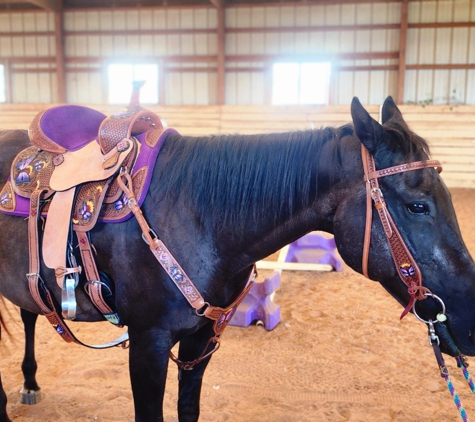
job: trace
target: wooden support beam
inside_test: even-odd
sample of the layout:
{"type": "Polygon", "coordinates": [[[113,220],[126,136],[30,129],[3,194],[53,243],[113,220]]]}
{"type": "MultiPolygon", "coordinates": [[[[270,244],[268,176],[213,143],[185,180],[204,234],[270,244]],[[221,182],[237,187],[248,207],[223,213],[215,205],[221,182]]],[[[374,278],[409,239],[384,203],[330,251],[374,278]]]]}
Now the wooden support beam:
{"type": "Polygon", "coordinates": [[[317,32],[327,32],[331,31],[336,32],[348,31],[367,30],[394,29],[398,29],[400,26],[396,23],[394,24],[366,24],[344,25],[323,25],[301,26],[270,27],[249,27],[227,28],[225,33],[284,33],[317,32]]]}
{"type": "Polygon", "coordinates": [[[54,12],[58,11],[58,6],[59,6],[56,0],[27,0],[28,2],[48,11],[52,11],[54,12]]]}
{"type": "Polygon", "coordinates": [[[168,74],[168,70],[166,69],[164,59],[163,61],[163,58],[159,60],[159,104],[162,105],[162,106],[166,104],[166,85],[168,74]]]}
{"type": "MultiPolygon", "coordinates": [[[[233,8],[238,8],[261,7],[264,5],[273,5],[277,4],[282,7],[288,6],[293,7],[297,6],[302,6],[329,5],[355,4],[362,3],[362,0],[306,0],[294,1],[276,0],[262,3],[258,3],[250,1],[248,2],[238,3],[232,4],[233,8]]],[[[364,0],[364,3],[395,3],[401,0],[364,0]]],[[[430,1],[428,0],[418,0],[421,1],[430,1]]]]}
{"type": "Polygon", "coordinates": [[[56,11],[57,9],[57,5],[56,0],[0,0],[0,4],[7,4],[20,3],[24,4],[25,3],[29,3],[46,10],[49,11],[56,11]]]}
{"type": "Polygon", "coordinates": [[[225,105],[225,13],[224,0],[212,0],[212,3],[217,5],[217,74],[217,101],[218,105],[225,105]]]}
{"type": "Polygon", "coordinates": [[[392,59],[396,59],[400,56],[398,51],[390,52],[359,52],[320,54],[306,55],[296,54],[243,54],[227,55],[225,58],[227,62],[238,62],[242,61],[247,62],[270,62],[272,63],[276,61],[303,62],[326,61],[351,60],[371,60],[392,59]]]}
{"type": "Polygon", "coordinates": [[[57,103],[66,103],[66,90],[65,69],[64,34],[64,23],[63,4],[63,0],[56,0],[57,9],[54,14],[55,30],[56,61],[57,89],[57,103]]]}
{"type": "Polygon", "coordinates": [[[408,24],[408,28],[454,28],[475,27],[475,22],[470,22],[465,21],[461,22],[436,22],[416,23],[412,23],[408,24]]]}
{"type": "Polygon", "coordinates": [[[302,271],[333,271],[333,267],[328,264],[305,263],[301,263],[274,261],[257,261],[256,264],[257,269],[283,270],[302,271]]]}
{"type": "Polygon", "coordinates": [[[11,103],[13,102],[12,97],[12,74],[11,63],[9,59],[8,58],[3,60],[4,65],[5,77],[5,85],[6,103],[11,103]]]}
{"type": "Polygon", "coordinates": [[[402,0],[401,3],[400,33],[399,42],[399,50],[398,73],[398,77],[397,94],[396,101],[399,105],[404,103],[405,76],[406,68],[406,56],[407,40],[408,18],[408,0],[402,0]]]}
{"type": "Polygon", "coordinates": [[[475,63],[466,63],[462,64],[450,63],[444,64],[431,64],[407,65],[405,69],[416,70],[462,70],[475,69],[475,63]]]}
{"type": "MultiPolygon", "coordinates": [[[[151,29],[135,29],[127,30],[127,36],[134,35],[185,35],[208,34],[212,34],[216,32],[216,30],[212,28],[181,29],[167,29],[153,28],[151,29]]],[[[64,36],[90,36],[94,35],[105,36],[116,36],[125,35],[123,30],[100,30],[75,30],[65,31],[64,36]]]]}

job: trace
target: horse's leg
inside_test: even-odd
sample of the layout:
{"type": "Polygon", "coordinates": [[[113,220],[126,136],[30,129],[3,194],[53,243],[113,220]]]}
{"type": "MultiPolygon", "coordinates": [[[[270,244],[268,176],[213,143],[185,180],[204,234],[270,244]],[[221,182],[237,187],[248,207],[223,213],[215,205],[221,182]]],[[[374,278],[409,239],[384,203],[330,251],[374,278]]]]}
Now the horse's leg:
{"type": "Polygon", "coordinates": [[[6,407],[7,402],[7,398],[2,385],[1,378],[0,379],[0,422],[11,422],[7,414],[6,407]]]}
{"type": "MultiPolygon", "coordinates": [[[[200,410],[200,398],[203,376],[211,357],[208,357],[193,367],[192,370],[179,369],[179,381],[178,414],[180,422],[194,422],[198,421],[200,410]]],[[[190,362],[196,359],[204,350],[209,339],[215,335],[212,329],[212,324],[208,324],[192,335],[183,338],[180,342],[178,359],[184,362],[190,362]]]]}
{"type": "Polygon", "coordinates": [[[165,388],[168,365],[169,352],[171,347],[170,337],[169,333],[162,330],[154,329],[136,331],[129,326],[129,337],[130,341],[129,360],[130,373],[134,402],[136,422],[163,422],[163,399],[165,388]]]}
{"type": "Polygon", "coordinates": [[[21,309],[21,317],[24,325],[25,337],[25,349],[24,358],[21,366],[24,377],[23,387],[21,391],[21,403],[26,404],[37,404],[42,398],[42,394],[35,377],[37,369],[37,364],[35,358],[35,327],[38,315],[23,309],[21,309]]]}

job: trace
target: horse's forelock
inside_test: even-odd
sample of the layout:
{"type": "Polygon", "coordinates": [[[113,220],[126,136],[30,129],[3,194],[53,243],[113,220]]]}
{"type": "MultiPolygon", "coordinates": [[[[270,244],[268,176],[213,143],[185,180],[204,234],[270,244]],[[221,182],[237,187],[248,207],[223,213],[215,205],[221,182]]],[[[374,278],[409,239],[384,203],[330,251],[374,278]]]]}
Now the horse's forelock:
{"type": "MultiPolygon", "coordinates": [[[[430,155],[430,150],[428,144],[423,138],[412,132],[405,121],[399,118],[394,118],[386,122],[383,126],[386,131],[389,144],[393,153],[399,153],[403,154],[402,161],[408,163],[427,159],[430,155]]],[[[409,186],[416,187],[421,185],[427,172],[423,171],[416,171],[414,172],[408,172],[404,174],[404,178],[409,186]]]]}
{"type": "Polygon", "coordinates": [[[413,161],[421,160],[430,155],[430,150],[426,141],[422,138],[410,130],[410,129],[405,121],[401,119],[396,119],[394,118],[382,125],[388,135],[388,141],[393,152],[401,152],[406,159],[413,161]]]}

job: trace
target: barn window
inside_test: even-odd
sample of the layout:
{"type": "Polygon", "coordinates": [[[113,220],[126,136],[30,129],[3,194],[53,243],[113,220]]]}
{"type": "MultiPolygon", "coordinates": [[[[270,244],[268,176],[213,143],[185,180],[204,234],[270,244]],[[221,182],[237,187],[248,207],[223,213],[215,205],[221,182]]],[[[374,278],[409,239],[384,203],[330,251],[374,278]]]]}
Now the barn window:
{"type": "Polygon", "coordinates": [[[319,62],[317,63],[307,62],[301,63],[275,63],[273,67],[273,104],[277,105],[294,104],[328,104],[329,98],[329,88],[330,82],[331,64],[327,62],[319,62]]]}
{"type": "Polygon", "coordinates": [[[2,63],[2,65],[0,65],[0,103],[2,103],[6,102],[6,92],[5,73],[5,67],[2,63]]]}
{"type": "Polygon", "coordinates": [[[142,80],[147,81],[140,91],[140,102],[143,104],[157,104],[159,100],[158,95],[158,66],[155,64],[110,64],[108,68],[108,84],[109,90],[108,101],[112,104],[128,104],[132,93],[132,82],[142,80]]]}

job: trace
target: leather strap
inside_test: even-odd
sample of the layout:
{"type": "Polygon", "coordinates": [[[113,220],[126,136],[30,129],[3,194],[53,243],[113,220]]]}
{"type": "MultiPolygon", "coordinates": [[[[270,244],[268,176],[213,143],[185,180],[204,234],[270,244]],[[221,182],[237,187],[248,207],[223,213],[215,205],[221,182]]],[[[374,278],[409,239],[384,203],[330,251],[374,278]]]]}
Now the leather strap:
{"type": "Polygon", "coordinates": [[[38,218],[40,211],[40,203],[42,195],[49,190],[43,187],[39,187],[32,195],[30,201],[30,214],[28,222],[29,260],[29,273],[26,274],[31,295],[55,330],[65,341],[69,343],[73,342],[90,348],[99,349],[103,349],[118,346],[127,347],[128,337],[127,332],[116,339],[108,343],[97,345],[91,345],[84,343],[77,339],[71,331],[62,317],[56,309],[51,293],[43,281],[40,276],[40,265],[38,235],[38,218]]]}
{"type": "Polygon", "coordinates": [[[363,249],[362,266],[363,274],[368,278],[368,263],[371,234],[372,214],[372,204],[373,202],[379,216],[390,248],[391,254],[400,278],[407,285],[409,294],[411,299],[400,317],[402,318],[409,312],[413,305],[415,300],[423,300],[427,297],[424,293],[430,293],[430,290],[422,285],[422,276],[421,272],[398,230],[387,208],[383,195],[379,186],[378,178],[413,170],[428,168],[436,168],[439,173],[442,169],[441,162],[433,160],[420,161],[391,167],[381,170],[376,170],[374,159],[369,153],[363,144],[361,148],[366,185],[367,199],[366,224],[363,249]]]}
{"type": "Polygon", "coordinates": [[[404,164],[390,167],[382,170],[374,170],[366,174],[366,179],[369,180],[392,175],[412,170],[416,170],[420,169],[434,167],[439,173],[442,171],[442,167],[441,163],[437,160],[429,160],[425,161],[421,161],[409,163],[404,164]]]}
{"type": "Polygon", "coordinates": [[[81,272],[78,268],[72,269],[66,267],[66,261],[69,229],[70,231],[71,211],[75,194],[75,186],[65,191],[56,192],[50,203],[44,231],[42,252],[43,262],[48,268],[55,269],[55,274],[57,283],[60,288],[64,290],[64,277],[72,272],[81,272]]]}
{"type": "Polygon", "coordinates": [[[86,277],[89,283],[88,284],[87,292],[95,305],[103,315],[108,314],[112,314],[113,310],[108,306],[102,295],[102,284],[100,281],[100,276],[95,261],[92,249],[87,233],[80,231],[76,231],[77,238],[86,277]]]}
{"type": "Polygon", "coordinates": [[[200,310],[205,305],[205,301],[191,280],[167,248],[150,227],[144,217],[138,205],[133,192],[132,179],[126,169],[123,169],[117,180],[120,187],[125,193],[128,199],[128,205],[132,211],[142,231],[142,237],[149,246],[151,251],[157,260],[164,269],[192,307],[196,310],[200,310]],[[127,180],[127,186],[123,183],[122,176],[127,180]]]}
{"type": "Polygon", "coordinates": [[[247,284],[245,288],[234,302],[226,308],[222,308],[211,305],[205,301],[192,281],[175,259],[171,253],[150,227],[144,217],[138,205],[133,192],[132,178],[126,169],[122,169],[117,181],[120,187],[128,197],[128,205],[132,211],[142,231],[142,237],[149,246],[151,251],[159,263],[189,303],[195,310],[197,315],[205,317],[214,321],[213,328],[215,335],[209,340],[200,356],[192,362],[185,362],[181,361],[170,352],[170,358],[178,365],[180,369],[191,370],[197,364],[208,357],[213,353],[218,350],[220,342],[220,336],[238,307],[252,287],[257,274],[255,264],[251,273],[247,284]],[[126,178],[127,184],[121,179],[126,178]],[[210,345],[215,346],[209,351],[210,345]]]}
{"type": "Polygon", "coordinates": [[[39,254],[38,231],[37,225],[40,206],[41,195],[47,191],[41,188],[33,192],[30,201],[30,216],[28,220],[28,232],[30,257],[29,262],[29,272],[27,275],[28,285],[32,296],[56,331],[66,342],[74,342],[74,337],[66,325],[62,325],[62,318],[56,310],[54,306],[52,298],[48,290],[44,288],[42,290],[46,298],[47,304],[43,299],[40,290],[39,283],[41,283],[43,288],[45,286],[40,277],[40,263],[39,254]]]}

